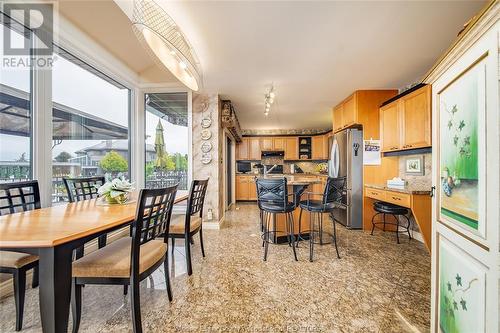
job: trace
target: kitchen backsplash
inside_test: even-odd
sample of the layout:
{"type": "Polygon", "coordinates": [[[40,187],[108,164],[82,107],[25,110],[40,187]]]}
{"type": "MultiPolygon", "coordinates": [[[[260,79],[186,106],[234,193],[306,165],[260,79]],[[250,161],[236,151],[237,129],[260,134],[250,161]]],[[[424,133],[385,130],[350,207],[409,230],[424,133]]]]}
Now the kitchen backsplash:
{"type": "MultiPolygon", "coordinates": [[[[310,161],[290,162],[284,161],[283,158],[277,157],[263,157],[261,161],[262,164],[266,165],[283,164],[283,173],[291,173],[291,165],[293,164],[301,168],[304,173],[314,173],[318,172],[317,169],[318,165],[322,162],[314,161],[310,161]]],[[[252,163],[252,168],[256,163],[252,163]]]]}
{"type": "Polygon", "coordinates": [[[432,154],[428,153],[430,154],[425,154],[421,155],[424,159],[424,173],[422,176],[418,175],[407,175],[405,171],[406,165],[406,158],[411,157],[419,156],[420,155],[415,155],[399,156],[399,178],[404,179],[408,183],[412,184],[412,186],[419,187],[432,187],[432,154]]]}

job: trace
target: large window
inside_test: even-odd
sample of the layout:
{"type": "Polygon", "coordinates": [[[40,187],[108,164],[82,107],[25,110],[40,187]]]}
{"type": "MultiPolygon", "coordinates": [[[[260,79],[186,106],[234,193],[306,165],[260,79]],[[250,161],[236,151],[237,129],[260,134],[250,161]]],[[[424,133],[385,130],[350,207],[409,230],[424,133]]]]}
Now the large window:
{"type": "Polygon", "coordinates": [[[145,166],[146,188],[158,188],[178,184],[178,195],[182,195],[188,192],[188,154],[189,148],[188,107],[188,93],[184,92],[178,92],[174,93],[149,93],[145,95],[145,132],[146,138],[145,153],[145,166]]]}
{"type": "MultiPolygon", "coordinates": [[[[19,66],[17,67],[1,68],[0,83],[0,182],[9,182],[27,180],[32,178],[31,147],[32,128],[31,105],[31,70],[29,67],[19,66]]],[[[2,52],[2,56],[5,56],[4,47],[4,33],[9,33],[11,37],[11,41],[12,45],[23,45],[28,37],[22,34],[24,27],[14,24],[10,27],[0,24],[0,47],[2,52]]],[[[27,34],[30,31],[25,30],[27,34]]]]}
{"type": "Polygon", "coordinates": [[[52,202],[58,202],[68,200],[62,181],[62,177],[71,177],[105,175],[107,179],[118,177],[130,178],[129,169],[130,163],[129,130],[129,118],[130,90],[85,63],[62,49],[56,48],[57,52],[52,72],[53,118],[53,142],[52,146],[53,184],[52,202]]]}

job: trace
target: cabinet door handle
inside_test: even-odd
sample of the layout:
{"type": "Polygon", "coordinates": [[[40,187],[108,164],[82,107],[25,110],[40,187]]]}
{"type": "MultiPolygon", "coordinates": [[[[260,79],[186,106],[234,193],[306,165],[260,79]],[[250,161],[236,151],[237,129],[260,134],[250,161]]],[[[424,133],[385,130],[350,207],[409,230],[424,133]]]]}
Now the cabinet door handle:
{"type": "Polygon", "coordinates": [[[397,197],[392,196],[392,199],[400,201],[402,199],[397,197]]]}

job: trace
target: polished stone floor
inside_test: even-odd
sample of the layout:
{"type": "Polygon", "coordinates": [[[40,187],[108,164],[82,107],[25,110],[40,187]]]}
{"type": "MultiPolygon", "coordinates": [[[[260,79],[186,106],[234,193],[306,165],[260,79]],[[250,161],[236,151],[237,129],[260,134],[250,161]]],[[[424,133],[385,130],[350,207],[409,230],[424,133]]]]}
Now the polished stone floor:
{"type": "MultiPolygon", "coordinates": [[[[187,277],[181,241],[177,244],[174,256],[175,262],[171,270],[174,302],[168,303],[162,268],[155,272],[154,278],[143,281],[141,295],[143,326],[145,332],[382,332],[429,332],[430,308],[430,257],[422,243],[404,237],[401,244],[396,244],[394,234],[378,232],[372,237],[367,233],[339,228],[339,242],[341,259],[336,259],[332,245],[315,246],[315,262],[308,262],[308,250],[304,243],[299,248],[299,262],[293,262],[291,248],[285,245],[270,245],[268,262],[263,262],[258,223],[258,211],[254,205],[241,204],[227,214],[226,223],[222,230],[205,230],[204,235],[207,258],[202,259],[197,237],[193,246],[193,276],[187,277]]],[[[129,299],[124,297],[121,286],[86,286],[83,292],[83,312],[80,332],[131,332],[129,299]]],[[[38,290],[29,289],[27,293],[23,332],[41,332],[38,304],[38,290]]],[[[0,332],[13,332],[15,315],[13,297],[0,301],[0,332]]]]}

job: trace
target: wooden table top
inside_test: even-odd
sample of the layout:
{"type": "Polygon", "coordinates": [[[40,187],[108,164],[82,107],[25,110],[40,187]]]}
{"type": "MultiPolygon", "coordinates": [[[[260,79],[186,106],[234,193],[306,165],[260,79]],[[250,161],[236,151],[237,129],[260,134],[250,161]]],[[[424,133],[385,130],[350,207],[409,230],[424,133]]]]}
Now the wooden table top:
{"type": "MultiPolygon", "coordinates": [[[[92,199],[24,212],[0,216],[0,247],[7,248],[52,247],[84,237],[125,224],[134,220],[138,201],[123,205],[102,205],[97,203],[97,199],[92,199]]],[[[175,203],[185,200],[187,196],[176,198],[175,203]]]]}

